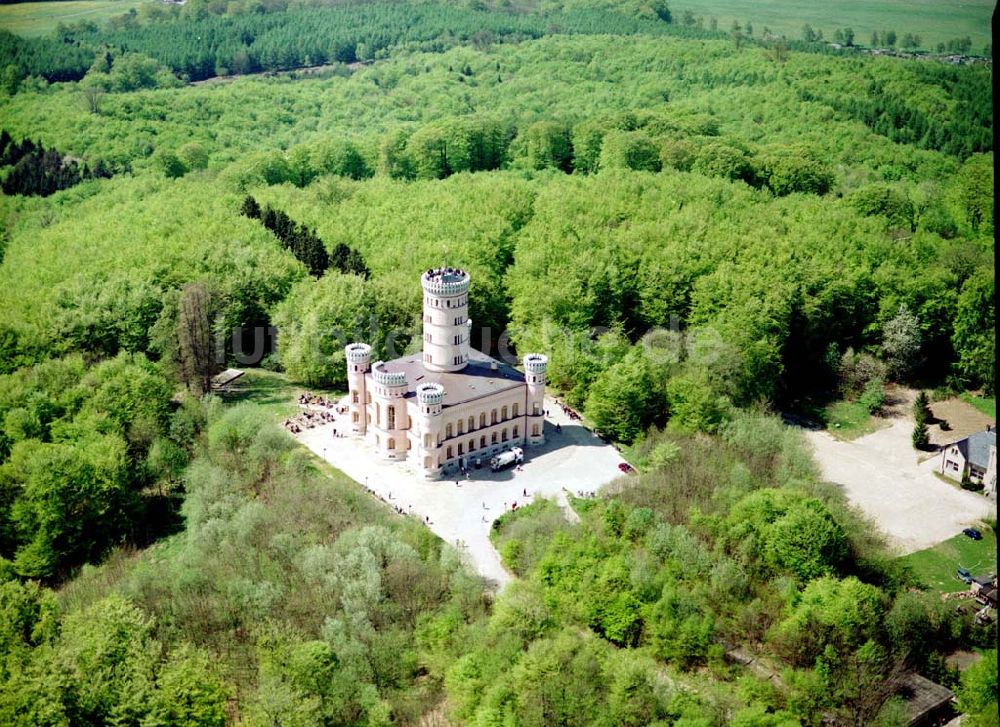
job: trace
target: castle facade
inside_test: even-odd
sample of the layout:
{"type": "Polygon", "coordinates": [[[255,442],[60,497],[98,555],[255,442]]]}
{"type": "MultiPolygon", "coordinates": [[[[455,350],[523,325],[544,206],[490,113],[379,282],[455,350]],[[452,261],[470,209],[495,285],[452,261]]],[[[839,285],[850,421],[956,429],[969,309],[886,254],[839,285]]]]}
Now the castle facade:
{"type": "Polygon", "coordinates": [[[461,269],[447,267],[428,270],[420,276],[423,290],[423,352],[387,362],[371,362],[371,347],[361,342],[346,346],[349,412],[354,433],[365,437],[380,456],[391,460],[409,460],[428,478],[437,478],[445,469],[471,468],[478,461],[484,465],[493,455],[516,446],[544,443],[544,395],[547,357],[533,353],[523,357],[524,373],[470,347],[472,322],[468,315],[469,274],[461,269]]]}

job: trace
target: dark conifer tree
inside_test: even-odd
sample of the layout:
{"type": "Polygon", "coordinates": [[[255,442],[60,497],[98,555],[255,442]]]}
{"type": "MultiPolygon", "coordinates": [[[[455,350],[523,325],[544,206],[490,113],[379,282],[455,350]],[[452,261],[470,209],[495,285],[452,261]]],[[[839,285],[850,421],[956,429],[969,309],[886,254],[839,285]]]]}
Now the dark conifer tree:
{"type": "Polygon", "coordinates": [[[258,202],[252,196],[248,195],[244,200],[241,207],[241,214],[251,219],[260,220],[262,212],[258,202]]]}

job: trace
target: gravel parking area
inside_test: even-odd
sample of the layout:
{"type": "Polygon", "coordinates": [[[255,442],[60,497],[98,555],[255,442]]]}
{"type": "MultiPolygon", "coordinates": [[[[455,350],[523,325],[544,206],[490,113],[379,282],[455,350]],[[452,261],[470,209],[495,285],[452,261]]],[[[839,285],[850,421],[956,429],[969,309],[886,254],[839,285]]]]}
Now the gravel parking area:
{"type": "Polygon", "coordinates": [[[886,534],[890,547],[900,555],[921,550],[952,537],[984,517],[996,517],[996,501],[943,482],[933,473],[940,460],[937,454],[919,463],[917,453],[911,446],[912,419],[901,417],[893,420],[889,427],[852,441],[841,441],[824,431],[810,431],[805,433],[812,445],[824,479],[842,486],[849,501],[860,509],[886,534]]]}
{"type": "Polygon", "coordinates": [[[394,507],[423,521],[445,541],[460,548],[474,569],[500,587],[513,578],[502,566],[498,555],[488,537],[493,520],[515,504],[525,504],[537,496],[554,497],[571,519],[576,516],[567,506],[566,493],[592,492],[621,475],[618,466],[623,460],[616,449],[564,414],[556,401],[545,399],[548,412],[545,425],[546,445],[525,448],[525,462],[520,470],[509,469],[492,474],[486,465],[457,482],[453,479],[429,481],[405,462],[392,462],[379,459],[363,440],[353,437],[333,437],[333,430],[350,431],[346,415],[331,423],[305,430],[296,436],[307,447],[394,507]],[[561,432],[554,431],[557,423],[561,425],[561,432]]]}

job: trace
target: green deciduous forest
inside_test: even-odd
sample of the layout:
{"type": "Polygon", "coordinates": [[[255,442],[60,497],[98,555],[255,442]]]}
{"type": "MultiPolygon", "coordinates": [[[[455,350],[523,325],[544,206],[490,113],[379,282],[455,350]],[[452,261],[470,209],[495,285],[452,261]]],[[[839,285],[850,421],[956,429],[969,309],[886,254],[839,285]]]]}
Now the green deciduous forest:
{"type": "Polygon", "coordinates": [[[415,3],[328,5],[189,0],[183,9],[160,8],[27,40],[0,31],[0,585],[0,723],[24,725],[738,725],[907,725],[906,708],[886,685],[910,669],[953,689],[971,724],[996,724],[996,632],[924,588],[837,489],[823,482],[803,437],[778,416],[845,400],[877,412],[891,384],[995,395],[992,67],[870,56],[804,43],[771,43],[678,21],[663,2],[566,2],[557,8],[415,3]],[[468,269],[477,348],[546,352],[549,388],[628,455],[640,471],[571,504],[579,523],[543,499],[495,521],[491,538],[515,581],[498,595],[423,524],[380,505],[343,474],[307,454],[277,424],[295,386],[344,391],[344,340],[366,339],[377,357],[419,350],[422,270],[445,263],[468,269]],[[226,365],[264,369],[258,381],[281,382],[274,401],[237,403],[208,393],[211,376],[226,365]],[[983,658],[960,674],[945,658],[956,650],[978,650],[983,658]],[[256,359],[240,358],[256,327],[269,332],[256,359]],[[752,653],[769,675],[742,666],[733,653],[752,653]]]}

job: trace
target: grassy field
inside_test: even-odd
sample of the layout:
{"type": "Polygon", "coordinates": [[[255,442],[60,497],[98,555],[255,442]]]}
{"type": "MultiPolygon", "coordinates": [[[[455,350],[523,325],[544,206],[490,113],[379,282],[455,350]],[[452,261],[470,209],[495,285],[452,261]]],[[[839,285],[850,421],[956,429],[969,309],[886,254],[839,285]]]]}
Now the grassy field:
{"type": "MultiPolygon", "coordinates": [[[[249,402],[257,405],[274,415],[278,419],[296,414],[302,411],[297,404],[298,396],[307,390],[303,387],[292,383],[282,374],[260,369],[250,368],[245,370],[245,374],[228,387],[228,391],[220,392],[219,396],[227,404],[249,402]]],[[[310,388],[311,393],[330,398],[341,398],[345,392],[338,392],[310,388]]]]}
{"type": "Polygon", "coordinates": [[[829,432],[840,439],[852,440],[880,429],[888,424],[887,420],[869,414],[866,408],[859,402],[839,401],[828,405],[821,412],[821,418],[829,432]]]}
{"type": "Polygon", "coordinates": [[[959,567],[967,568],[975,577],[997,572],[996,537],[994,532],[988,528],[980,528],[983,534],[983,539],[977,542],[960,533],[946,541],[930,548],[902,557],[901,562],[909,565],[916,577],[927,587],[943,592],[953,592],[965,590],[969,587],[957,577],[956,572],[959,567]]]}
{"type": "Polygon", "coordinates": [[[959,395],[960,399],[974,407],[979,411],[996,420],[996,399],[992,398],[977,396],[966,392],[959,395]]]}
{"type": "Polygon", "coordinates": [[[717,18],[720,29],[729,31],[734,20],[741,24],[752,23],[755,36],[761,35],[766,25],[773,33],[801,40],[803,25],[807,23],[817,30],[822,30],[825,38],[832,41],[836,28],[851,27],[855,33],[855,42],[868,45],[873,31],[894,30],[900,38],[906,33],[915,33],[921,37],[923,46],[933,48],[937,43],[968,35],[972,40],[974,52],[980,53],[990,40],[990,20],[994,5],[991,0],[968,0],[962,3],[951,0],[836,0],[824,3],[799,0],[700,0],[696,3],[689,1],[669,4],[672,12],[678,21],[686,9],[698,16],[717,18]]]}
{"type": "Polygon", "coordinates": [[[67,24],[85,20],[100,24],[111,17],[125,13],[131,8],[137,8],[146,2],[157,0],[66,0],[50,2],[30,2],[0,5],[0,27],[19,35],[27,37],[41,36],[50,33],[60,21],[67,24]]]}

